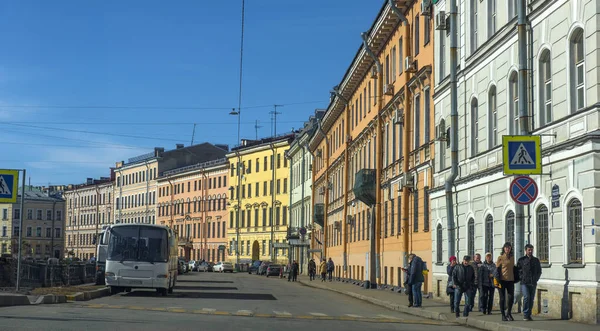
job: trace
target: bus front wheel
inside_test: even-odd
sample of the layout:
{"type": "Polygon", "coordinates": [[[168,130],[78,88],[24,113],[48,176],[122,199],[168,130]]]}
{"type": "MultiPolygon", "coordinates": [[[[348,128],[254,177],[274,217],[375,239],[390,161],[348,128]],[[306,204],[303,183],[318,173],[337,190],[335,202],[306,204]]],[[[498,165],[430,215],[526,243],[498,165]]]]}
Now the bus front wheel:
{"type": "Polygon", "coordinates": [[[156,289],[158,295],[167,296],[168,290],[167,288],[160,288],[156,289]]]}

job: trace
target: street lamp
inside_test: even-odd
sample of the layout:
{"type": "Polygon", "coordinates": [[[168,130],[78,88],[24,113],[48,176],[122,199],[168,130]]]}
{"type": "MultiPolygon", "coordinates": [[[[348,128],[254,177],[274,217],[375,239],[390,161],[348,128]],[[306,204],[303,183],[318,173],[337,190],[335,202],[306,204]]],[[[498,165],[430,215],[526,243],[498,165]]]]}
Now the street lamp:
{"type": "MultiPolygon", "coordinates": [[[[238,188],[236,193],[237,203],[238,207],[236,211],[237,215],[236,220],[236,264],[239,269],[240,258],[239,249],[240,238],[239,227],[239,223],[241,216],[241,196],[240,192],[241,188],[241,156],[238,150],[237,153],[237,164],[238,188]]],[[[240,140],[241,110],[239,109],[232,108],[232,110],[229,114],[237,117],[237,141],[240,145],[240,140]]]]}

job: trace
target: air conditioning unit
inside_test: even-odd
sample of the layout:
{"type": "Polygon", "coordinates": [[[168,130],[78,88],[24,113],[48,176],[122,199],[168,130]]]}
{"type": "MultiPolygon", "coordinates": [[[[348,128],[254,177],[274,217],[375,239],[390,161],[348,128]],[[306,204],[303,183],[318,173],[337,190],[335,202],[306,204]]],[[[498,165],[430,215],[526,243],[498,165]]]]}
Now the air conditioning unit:
{"type": "Polygon", "coordinates": [[[376,79],[378,75],[377,70],[377,69],[374,65],[371,69],[371,77],[372,79],[376,79]]]}
{"type": "Polygon", "coordinates": [[[404,110],[402,109],[397,109],[394,116],[394,124],[403,125],[404,125],[404,110]]]}
{"type": "Polygon", "coordinates": [[[413,189],[414,187],[414,178],[412,174],[408,173],[406,173],[402,179],[401,181],[401,185],[402,187],[406,187],[410,189],[413,189]]]}
{"type": "Polygon", "coordinates": [[[435,29],[438,30],[447,30],[448,27],[446,25],[446,15],[445,11],[442,10],[437,13],[435,17],[435,29]]]}
{"type": "Polygon", "coordinates": [[[446,138],[446,133],[445,129],[442,125],[438,125],[437,127],[436,125],[436,140],[441,141],[446,141],[447,137],[446,138]]]}
{"type": "Polygon", "coordinates": [[[383,89],[384,95],[386,95],[393,96],[394,92],[394,88],[393,84],[385,84],[383,89]]]}
{"type": "Polygon", "coordinates": [[[431,15],[430,10],[431,4],[431,0],[423,0],[421,3],[421,12],[423,16],[429,16],[431,15]]]}
{"type": "Polygon", "coordinates": [[[412,56],[407,56],[405,59],[405,67],[407,72],[409,72],[413,73],[417,71],[415,62],[412,56]]]}

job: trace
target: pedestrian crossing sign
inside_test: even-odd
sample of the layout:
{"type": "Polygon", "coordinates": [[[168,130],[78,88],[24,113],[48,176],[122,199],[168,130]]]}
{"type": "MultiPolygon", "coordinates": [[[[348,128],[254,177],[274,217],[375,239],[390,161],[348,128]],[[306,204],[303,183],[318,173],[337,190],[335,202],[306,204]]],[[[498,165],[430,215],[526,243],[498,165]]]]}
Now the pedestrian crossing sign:
{"type": "Polygon", "coordinates": [[[503,171],[505,175],[538,175],[542,174],[541,157],[541,141],[540,136],[527,136],[523,135],[519,136],[505,136],[503,138],[503,171]]]}
{"type": "Polygon", "coordinates": [[[16,203],[17,199],[18,187],[18,170],[0,170],[0,203],[16,203]]]}

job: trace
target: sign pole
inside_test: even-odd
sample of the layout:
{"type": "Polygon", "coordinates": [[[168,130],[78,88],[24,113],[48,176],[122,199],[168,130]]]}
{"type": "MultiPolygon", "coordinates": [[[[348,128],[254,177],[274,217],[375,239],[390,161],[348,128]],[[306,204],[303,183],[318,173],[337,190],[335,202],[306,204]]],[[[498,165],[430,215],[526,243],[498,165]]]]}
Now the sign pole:
{"type": "Polygon", "coordinates": [[[18,246],[17,274],[16,279],[16,292],[18,292],[20,287],[21,268],[22,248],[22,241],[23,225],[24,209],[25,191],[26,175],[26,171],[24,168],[22,171],[23,176],[22,181],[21,197],[20,206],[19,230],[18,243],[17,248],[18,246]]]}

